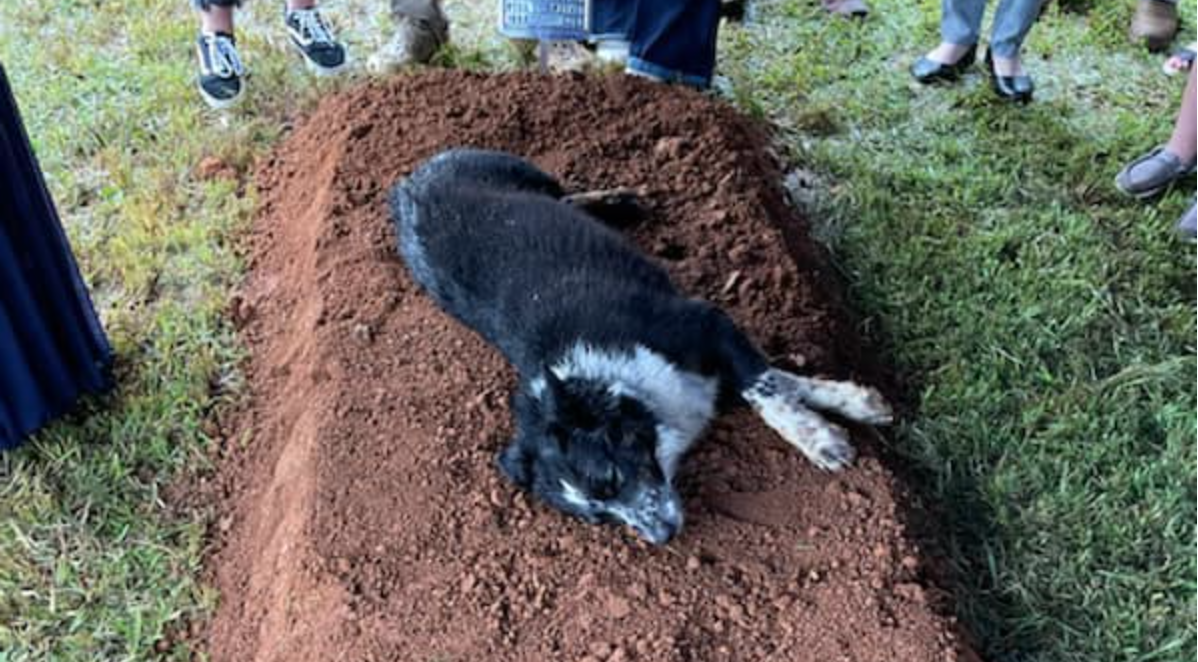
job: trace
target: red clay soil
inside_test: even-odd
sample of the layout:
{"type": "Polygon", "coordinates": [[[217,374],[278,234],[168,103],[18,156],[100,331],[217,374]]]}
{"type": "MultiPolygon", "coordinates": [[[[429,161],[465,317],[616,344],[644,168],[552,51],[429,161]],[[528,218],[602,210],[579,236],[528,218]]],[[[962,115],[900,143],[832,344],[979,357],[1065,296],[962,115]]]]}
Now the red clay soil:
{"type": "Polygon", "coordinates": [[[235,312],[250,346],[251,404],[228,433],[222,468],[227,498],[209,568],[222,600],[206,635],[214,661],[769,660],[941,662],[964,657],[939,592],[923,581],[921,553],[905,534],[900,487],[866,440],[857,465],[841,475],[822,474],[746,411],[724,415],[684,463],[681,480],[688,521],[682,536],[663,548],[647,547],[619,528],[585,525],[533,502],[501,479],[493,458],[512,432],[507,402],[514,375],[495,351],[437,310],[413,285],[396,254],[385,198],[392,184],[429,156],[451,146],[488,147],[526,155],[575,190],[624,186],[640,189],[651,213],[627,232],[666,265],[684,290],[718,302],[781,364],[838,377],[855,373],[861,353],[837,301],[824,259],[783,199],[766,132],[724,104],[692,92],[633,79],[442,73],[404,76],[328,98],[258,170],[262,201],[252,240],[251,276],[235,312]]]}

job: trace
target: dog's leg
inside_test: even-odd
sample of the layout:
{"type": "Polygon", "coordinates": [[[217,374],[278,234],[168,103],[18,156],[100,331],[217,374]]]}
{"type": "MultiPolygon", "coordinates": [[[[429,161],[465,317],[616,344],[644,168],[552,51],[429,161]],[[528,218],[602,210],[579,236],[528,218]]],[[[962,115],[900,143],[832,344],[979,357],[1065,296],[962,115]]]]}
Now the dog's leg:
{"type": "Polygon", "coordinates": [[[821,469],[832,471],[840,470],[852,461],[855,453],[844,430],[805,406],[803,397],[805,393],[791,374],[771,368],[760,374],[751,386],[739,394],[751,405],[768,425],[821,469]]]}
{"type": "Polygon", "coordinates": [[[636,224],[645,217],[646,211],[636,191],[628,188],[615,188],[580,192],[567,195],[562,198],[563,201],[584,211],[608,225],[618,228],[625,228],[636,224]]]}
{"type": "Polygon", "coordinates": [[[850,462],[855,455],[845,431],[813,411],[808,406],[835,411],[855,420],[871,423],[889,422],[891,416],[889,407],[875,390],[848,382],[839,382],[800,377],[769,366],[766,360],[751,342],[726,315],[713,308],[712,336],[721,365],[722,378],[759,414],[766,423],[819,467],[828,470],[838,470],[850,462]]]}
{"type": "Polygon", "coordinates": [[[893,418],[891,409],[879,392],[875,389],[852,382],[828,380],[798,376],[774,369],[773,372],[778,373],[778,378],[793,381],[793,387],[798,393],[798,397],[815,409],[835,412],[852,420],[875,425],[889,424],[893,418]]]}

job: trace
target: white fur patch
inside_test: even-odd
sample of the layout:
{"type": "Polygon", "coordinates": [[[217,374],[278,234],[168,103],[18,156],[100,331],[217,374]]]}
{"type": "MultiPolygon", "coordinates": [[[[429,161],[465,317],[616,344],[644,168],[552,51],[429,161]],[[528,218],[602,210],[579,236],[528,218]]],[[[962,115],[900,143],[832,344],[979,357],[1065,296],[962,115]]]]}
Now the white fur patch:
{"type": "MultiPolygon", "coordinates": [[[[608,383],[611,393],[636,399],[645,405],[658,420],[658,459],[667,477],[671,479],[681,457],[700,435],[714,415],[718,386],[717,379],[679,369],[662,356],[639,344],[631,352],[620,352],[596,348],[581,342],[574,345],[551,369],[559,379],[582,378],[608,383]]],[[[531,388],[538,393],[535,379],[531,388]]]]}
{"type": "Polygon", "coordinates": [[[656,457],[667,481],[672,482],[682,457],[695,439],[685,439],[675,430],[665,425],[658,425],[656,430],[657,440],[656,457]]]}
{"type": "Polygon", "coordinates": [[[591,504],[591,500],[581,491],[571,483],[563,479],[559,479],[559,483],[562,488],[562,498],[566,501],[580,508],[589,508],[591,504]]]}
{"type": "Polygon", "coordinates": [[[801,399],[813,408],[836,412],[852,420],[872,424],[889,424],[892,420],[892,410],[877,390],[852,382],[826,380],[790,375],[786,375],[794,381],[794,386],[801,399]]]}

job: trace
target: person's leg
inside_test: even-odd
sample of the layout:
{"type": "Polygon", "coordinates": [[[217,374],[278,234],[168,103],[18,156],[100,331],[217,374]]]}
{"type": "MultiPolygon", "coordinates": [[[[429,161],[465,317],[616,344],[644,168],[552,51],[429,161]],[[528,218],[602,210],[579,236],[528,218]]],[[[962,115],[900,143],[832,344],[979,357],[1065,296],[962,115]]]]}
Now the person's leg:
{"type": "Polygon", "coordinates": [[[197,85],[202,98],[213,108],[225,108],[233,105],[239,100],[244,90],[243,81],[244,69],[237,51],[234,33],[234,8],[240,4],[239,0],[193,0],[193,6],[197,9],[200,25],[200,33],[197,39],[197,56],[199,68],[197,85]]]}
{"type": "Polygon", "coordinates": [[[1198,153],[1198,142],[1196,122],[1198,110],[1198,88],[1195,81],[1196,71],[1191,70],[1172,134],[1165,145],[1154,149],[1131,162],[1118,173],[1115,183],[1118,189],[1124,193],[1141,199],[1153,197],[1165,191],[1182,178],[1192,180],[1198,153]]]}
{"type": "Polygon", "coordinates": [[[1195,161],[1198,149],[1198,91],[1195,81],[1195,70],[1191,69],[1183,96],[1181,108],[1175,121],[1175,127],[1165,149],[1178,157],[1182,162],[1191,163],[1195,161]]]}
{"type": "Polygon", "coordinates": [[[617,0],[600,0],[593,3],[593,9],[590,41],[596,44],[596,55],[603,61],[626,63],[630,55],[632,33],[637,3],[617,0]]]}
{"type": "Polygon", "coordinates": [[[644,0],[637,3],[631,37],[632,45],[626,71],[631,74],[643,76],[667,82],[678,82],[701,88],[709,86],[714,71],[720,4],[718,0],[644,0]]]}
{"type": "Polygon", "coordinates": [[[986,0],[942,0],[941,33],[941,42],[936,48],[916,60],[910,67],[910,72],[917,81],[924,84],[957,80],[961,74],[974,65],[979,34],[986,0]]]}
{"type": "Polygon", "coordinates": [[[1039,15],[1043,0],[1001,0],[995,14],[989,48],[993,58],[994,72],[1000,76],[1024,76],[1020,54],[1024,39],[1039,15]]]}
{"type": "Polygon", "coordinates": [[[975,47],[978,41],[986,3],[985,0],[942,0],[941,36],[943,41],[924,57],[929,60],[943,64],[956,64],[971,47],[975,47]]]}
{"type": "Polygon", "coordinates": [[[211,33],[224,33],[232,35],[234,31],[234,7],[240,4],[235,0],[196,0],[193,4],[197,8],[200,19],[201,31],[211,33]]]}
{"type": "Polygon", "coordinates": [[[597,40],[630,40],[635,19],[637,3],[618,0],[596,0],[593,4],[591,31],[592,39],[597,40]]]}

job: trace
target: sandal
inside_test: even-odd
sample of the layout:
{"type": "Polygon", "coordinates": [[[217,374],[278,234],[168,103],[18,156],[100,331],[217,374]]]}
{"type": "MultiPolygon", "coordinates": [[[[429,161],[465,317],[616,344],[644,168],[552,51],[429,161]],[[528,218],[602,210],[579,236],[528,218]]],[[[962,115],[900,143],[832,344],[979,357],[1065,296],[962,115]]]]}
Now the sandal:
{"type": "Polygon", "coordinates": [[[1188,71],[1193,67],[1195,60],[1198,55],[1198,41],[1188,46],[1173,53],[1162,65],[1162,70],[1165,75],[1172,76],[1188,71]]]}
{"type": "Polygon", "coordinates": [[[842,16],[854,18],[865,18],[869,13],[870,9],[864,0],[822,0],[821,4],[826,11],[842,16]]]}

